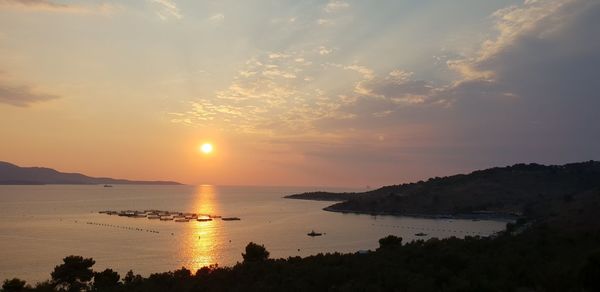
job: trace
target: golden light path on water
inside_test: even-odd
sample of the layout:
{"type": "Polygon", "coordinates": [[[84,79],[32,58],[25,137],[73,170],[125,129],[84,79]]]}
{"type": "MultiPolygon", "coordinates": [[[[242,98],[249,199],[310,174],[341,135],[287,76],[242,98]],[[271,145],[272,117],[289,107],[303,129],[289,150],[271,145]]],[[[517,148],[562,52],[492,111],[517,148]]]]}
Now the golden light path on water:
{"type": "MultiPolygon", "coordinates": [[[[180,248],[180,257],[188,264],[184,265],[193,272],[205,266],[216,264],[219,256],[219,251],[218,247],[221,243],[218,242],[217,227],[218,226],[216,220],[204,222],[199,222],[195,220],[184,225],[189,229],[186,233],[187,237],[184,244],[180,248]]],[[[201,185],[197,187],[190,209],[199,215],[220,215],[220,210],[217,198],[215,187],[211,185],[201,185]]]]}

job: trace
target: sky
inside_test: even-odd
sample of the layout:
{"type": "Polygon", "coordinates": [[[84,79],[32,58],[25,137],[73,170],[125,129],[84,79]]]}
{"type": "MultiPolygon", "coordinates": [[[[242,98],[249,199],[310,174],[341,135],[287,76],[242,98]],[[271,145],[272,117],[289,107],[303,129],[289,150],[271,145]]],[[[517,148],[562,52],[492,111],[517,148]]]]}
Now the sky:
{"type": "Polygon", "coordinates": [[[150,180],[174,180],[189,184],[330,186],[375,187],[518,163],[558,164],[600,159],[600,121],[600,0],[488,0],[430,1],[424,0],[322,1],[264,0],[130,0],[126,1],[0,0],[0,160],[24,166],[43,166],[87,175],[150,180]],[[215,149],[210,155],[197,150],[202,143],[211,143],[215,149]]]}

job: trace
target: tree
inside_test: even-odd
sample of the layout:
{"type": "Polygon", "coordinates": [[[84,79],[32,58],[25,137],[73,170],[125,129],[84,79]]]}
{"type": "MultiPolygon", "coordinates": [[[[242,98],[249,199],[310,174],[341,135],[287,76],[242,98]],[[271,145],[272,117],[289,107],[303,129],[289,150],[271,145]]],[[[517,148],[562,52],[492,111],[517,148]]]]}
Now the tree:
{"type": "Polygon", "coordinates": [[[116,272],[111,269],[106,269],[101,272],[95,272],[94,277],[93,290],[98,291],[115,291],[120,285],[120,275],[116,272]]]}
{"type": "Polygon", "coordinates": [[[580,273],[580,276],[583,283],[584,288],[588,291],[600,291],[600,252],[596,252],[589,256],[587,260],[580,273]]]}
{"type": "Polygon", "coordinates": [[[191,277],[192,275],[191,271],[184,267],[182,267],[182,268],[173,272],[173,277],[176,279],[187,279],[191,277]]]}
{"type": "Polygon", "coordinates": [[[3,283],[2,287],[2,291],[7,292],[12,292],[25,291],[25,289],[26,281],[21,280],[17,278],[14,278],[10,280],[6,279],[3,283]]]}
{"type": "Polygon", "coordinates": [[[63,259],[63,264],[56,266],[51,274],[52,280],[55,286],[60,289],[68,291],[80,291],[89,288],[88,282],[92,280],[94,274],[91,268],[96,262],[91,258],[84,258],[80,256],[68,256],[63,259]]]}
{"type": "Polygon", "coordinates": [[[138,274],[133,274],[135,273],[131,270],[127,272],[127,273],[123,280],[123,283],[127,291],[128,290],[134,290],[140,286],[142,285],[143,281],[144,280],[142,276],[138,274]]]}
{"type": "Polygon", "coordinates": [[[380,250],[381,249],[389,249],[399,247],[402,245],[402,238],[391,235],[387,235],[389,236],[379,239],[380,250]]]}
{"type": "Polygon", "coordinates": [[[54,292],[55,290],[55,286],[51,281],[47,280],[45,281],[36,283],[35,286],[34,290],[33,288],[32,290],[38,292],[54,292]]]}
{"type": "Polygon", "coordinates": [[[246,252],[241,254],[245,263],[248,262],[261,262],[267,260],[270,254],[263,245],[259,245],[255,243],[251,242],[246,246],[245,250],[246,252]]]}

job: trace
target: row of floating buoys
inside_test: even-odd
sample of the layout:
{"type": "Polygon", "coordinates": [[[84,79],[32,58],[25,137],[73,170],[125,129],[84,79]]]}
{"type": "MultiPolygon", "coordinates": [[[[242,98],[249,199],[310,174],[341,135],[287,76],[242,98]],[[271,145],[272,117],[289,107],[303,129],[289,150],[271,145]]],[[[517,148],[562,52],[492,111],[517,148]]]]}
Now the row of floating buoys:
{"type": "MultiPolygon", "coordinates": [[[[86,224],[91,225],[93,225],[103,227],[108,227],[121,229],[135,231],[152,233],[156,233],[156,234],[160,233],[159,231],[148,229],[139,228],[135,227],[123,226],[110,224],[95,222],[86,222],[86,224]]],[[[76,223],[78,222],[76,221],[75,221],[76,223]]]]}
{"type": "MultiPolygon", "coordinates": [[[[392,225],[379,225],[377,226],[386,227],[399,228],[416,230],[429,231],[447,232],[456,233],[472,234],[477,235],[481,235],[488,236],[491,234],[484,232],[474,231],[456,230],[444,229],[428,228],[416,227],[412,226],[392,225]]],[[[372,224],[373,227],[376,224],[372,224]]]]}

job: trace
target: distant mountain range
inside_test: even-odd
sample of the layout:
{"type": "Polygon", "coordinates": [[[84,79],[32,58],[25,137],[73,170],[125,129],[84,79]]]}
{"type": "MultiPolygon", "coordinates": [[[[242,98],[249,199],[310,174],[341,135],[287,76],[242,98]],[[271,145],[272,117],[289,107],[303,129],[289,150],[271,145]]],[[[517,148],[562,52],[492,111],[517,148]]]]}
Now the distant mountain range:
{"type": "Polygon", "coordinates": [[[38,167],[22,167],[6,162],[0,161],[0,185],[33,185],[56,184],[75,184],[79,185],[86,184],[108,184],[153,185],[180,185],[180,183],[171,181],[136,181],[123,179],[105,178],[99,178],[87,176],[79,173],[63,173],[50,168],[38,167]]]}

